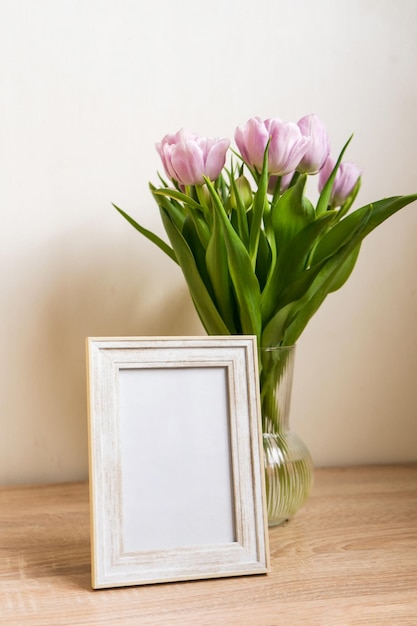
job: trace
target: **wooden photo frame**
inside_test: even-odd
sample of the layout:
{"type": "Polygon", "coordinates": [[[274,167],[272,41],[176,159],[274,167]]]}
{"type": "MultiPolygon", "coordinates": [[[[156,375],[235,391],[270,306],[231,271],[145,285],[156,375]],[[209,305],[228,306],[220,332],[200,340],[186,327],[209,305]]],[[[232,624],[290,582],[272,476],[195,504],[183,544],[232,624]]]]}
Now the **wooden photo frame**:
{"type": "Polygon", "coordinates": [[[101,588],[206,578],[267,573],[269,560],[267,522],[265,507],[261,425],[259,403],[256,338],[247,336],[224,337],[87,338],[90,492],[91,510],[92,587],[101,588]]]}

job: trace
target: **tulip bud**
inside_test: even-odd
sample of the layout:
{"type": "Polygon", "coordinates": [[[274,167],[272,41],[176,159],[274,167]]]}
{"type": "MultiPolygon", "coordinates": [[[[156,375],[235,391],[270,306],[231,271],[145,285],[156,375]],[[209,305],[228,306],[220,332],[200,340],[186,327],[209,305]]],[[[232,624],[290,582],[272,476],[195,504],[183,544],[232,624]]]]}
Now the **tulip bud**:
{"type": "MultiPolygon", "coordinates": [[[[342,162],[339,167],[333,184],[330,200],[331,206],[334,207],[342,206],[353,191],[362,173],[360,169],[352,162],[342,162]]],[[[319,177],[319,189],[320,193],[331,174],[335,166],[335,162],[330,156],[321,171],[319,177]]]]}
{"type": "Polygon", "coordinates": [[[297,168],[301,173],[316,174],[322,169],[330,153],[330,141],[325,126],[316,115],[312,114],[304,117],[298,121],[298,125],[302,133],[305,137],[310,137],[311,141],[304,156],[299,164],[297,168]]]}
{"type": "Polygon", "coordinates": [[[240,201],[244,207],[246,211],[252,206],[253,200],[253,195],[252,190],[250,184],[248,180],[245,176],[239,176],[235,181],[235,188],[231,186],[230,201],[231,205],[233,209],[238,209],[238,201],[236,195],[240,198],[240,201]]]}

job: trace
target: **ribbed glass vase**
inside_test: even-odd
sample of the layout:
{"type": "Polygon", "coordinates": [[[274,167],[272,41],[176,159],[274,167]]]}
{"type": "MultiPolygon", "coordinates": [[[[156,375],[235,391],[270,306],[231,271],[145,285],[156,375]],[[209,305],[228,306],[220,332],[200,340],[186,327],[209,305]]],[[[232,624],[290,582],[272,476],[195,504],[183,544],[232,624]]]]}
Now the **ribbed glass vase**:
{"type": "Polygon", "coordinates": [[[279,525],[294,516],[309,496],[313,482],[313,464],[311,456],[305,444],[289,427],[289,418],[295,354],[295,346],[288,347],[260,348],[260,384],[265,474],[268,520],[269,526],[279,525]]]}

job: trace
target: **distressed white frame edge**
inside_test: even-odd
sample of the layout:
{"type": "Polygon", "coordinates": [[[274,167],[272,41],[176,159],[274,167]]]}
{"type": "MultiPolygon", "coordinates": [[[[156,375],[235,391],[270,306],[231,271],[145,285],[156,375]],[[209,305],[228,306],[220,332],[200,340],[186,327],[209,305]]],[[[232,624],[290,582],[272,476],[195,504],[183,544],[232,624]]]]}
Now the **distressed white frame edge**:
{"type": "MultiPolygon", "coordinates": [[[[269,549],[264,477],[262,461],[262,435],[259,400],[256,338],[251,336],[196,337],[87,337],[87,364],[89,455],[91,516],[91,540],[92,588],[100,588],[206,578],[267,573],[269,569],[269,549]],[[211,364],[206,355],[216,349],[224,350],[243,349],[245,369],[245,377],[242,381],[242,372],[234,372],[231,382],[237,385],[234,398],[229,398],[230,445],[233,468],[233,506],[235,513],[240,506],[245,510],[235,517],[236,542],[216,546],[211,544],[194,547],[145,551],[120,557],[114,547],[114,534],[105,522],[114,519],[115,504],[114,467],[106,467],[109,458],[103,460],[100,455],[106,455],[106,438],[113,427],[117,412],[117,377],[120,367],[102,367],[103,356],[111,353],[121,359],[121,366],[136,367],[135,350],[148,349],[155,352],[155,348],[181,351],[186,348],[202,351],[198,359],[186,361],[188,367],[204,367],[211,364]],[[235,400],[242,401],[241,392],[246,390],[248,429],[246,442],[232,432],[234,428],[242,430],[245,424],[239,424],[240,416],[232,415],[231,408],[235,400]],[[107,425],[103,434],[103,424],[98,424],[99,412],[107,425]],[[167,558],[171,565],[166,567],[167,558]],[[102,407],[98,411],[97,402],[102,407]]],[[[166,361],[165,368],[178,367],[178,361],[166,361]]],[[[226,359],[217,366],[225,367],[226,359]]]]}

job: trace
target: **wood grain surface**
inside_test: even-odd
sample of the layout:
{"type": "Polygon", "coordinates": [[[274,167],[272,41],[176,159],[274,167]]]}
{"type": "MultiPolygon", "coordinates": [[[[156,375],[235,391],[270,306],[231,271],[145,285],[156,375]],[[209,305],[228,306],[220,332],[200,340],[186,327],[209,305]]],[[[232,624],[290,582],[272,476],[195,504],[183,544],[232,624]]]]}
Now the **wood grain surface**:
{"type": "Polygon", "coordinates": [[[417,465],[317,469],[314,490],[308,502],[292,521],[270,530],[271,572],[265,575],[130,587],[95,591],[91,590],[88,487],[86,483],[0,488],[0,624],[6,626],[117,625],[200,626],[341,626],[362,625],[417,626],[417,465]]]}

